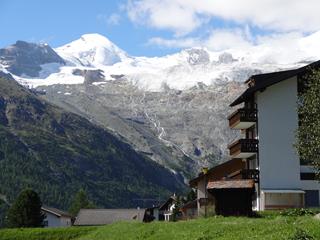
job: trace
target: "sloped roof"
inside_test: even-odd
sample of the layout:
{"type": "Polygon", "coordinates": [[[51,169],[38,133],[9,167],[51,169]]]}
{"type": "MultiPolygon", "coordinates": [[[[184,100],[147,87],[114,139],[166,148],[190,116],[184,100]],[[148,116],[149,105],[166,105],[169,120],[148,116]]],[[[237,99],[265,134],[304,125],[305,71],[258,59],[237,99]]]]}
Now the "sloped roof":
{"type": "Polygon", "coordinates": [[[191,187],[196,187],[197,183],[206,176],[210,179],[214,178],[215,180],[219,180],[231,173],[237,170],[243,169],[245,165],[242,159],[232,159],[228,161],[211,168],[211,169],[207,170],[209,171],[205,174],[201,174],[197,177],[189,181],[190,188],[191,187]]]}
{"type": "Polygon", "coordinates": [[[175,196],[170,196],[163,204],[159,206],[159,210],[166,210],[170,204],[171,204],[177,200],[176,196],[174,195],[175,196]]]}
{"type": "Polygon", "coordinates": [[[145,209],[81,209],[78,214],[75,221],[74,225],[81,226],[100,225],[104,225],[109,224],[120,221],[137,221],[142,222],[144,219],[145,213],[145,209]]]}
{"type": "Polygon", "coordinates": [[[184,204],[181,208],[182,209],[197,208],[197,199],[190,201],[184,204]]]}
{"type": "Polygon", "coordinates": [[[44,206],[42,206],[41,210],[47,213],[50,213],[56,215],[57,217],[61,217],[61,216],[65,217],[69,217],[72,218],[72,215],[70,213],[60,210],[56,208],[44,206]]]}
{"type": "Polygon", "coordinates": [[[250,188],[254,188],[254,180],[250,179],[248,180],[228,180],[214,181],[208,182],[207,187],[207,189],[237,189],[250,188]]]}
{"type": "Polygon", "coordinates": [[[245,82],[249,84],[249,88],[244,91],[235,101],[230,104],[231,107],[235,106],[245,101],[255,93],[256,91],[261,90],[272,85],[282,81],[298,75],[304,73],[308,71],[308,69],[316,68],[320,67],[320,61],[317,61],[297,69],[268,73],[263,74],[253,75],[245,82]]]}

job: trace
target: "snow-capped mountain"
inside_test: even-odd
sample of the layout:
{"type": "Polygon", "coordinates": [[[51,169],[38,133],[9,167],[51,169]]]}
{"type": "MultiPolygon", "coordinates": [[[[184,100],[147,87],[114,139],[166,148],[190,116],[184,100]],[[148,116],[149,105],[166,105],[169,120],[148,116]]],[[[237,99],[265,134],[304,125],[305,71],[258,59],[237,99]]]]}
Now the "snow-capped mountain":
{"type": "Polygon", "coordinates": [[[220,52],[214,52],[202,47],[197,47],[183,50],[177,53],[161,57],[144,57],[130,56],[105,37],[98,34],[86,34],[79,39],[56,49],[52,49],[47,45],[35,45],[30,49],[18,48],[14,45],[0,50],[0,71],[11,73],[16,80],[25,85],[46,93],[43,97],[52,102],[89,119],[113,131],[121,137],[126,139],[135,149],[146,154],[154,160],[176,172],[179,171],[185,176],[193,175],[202,166],[209,166],[219,161],[225,160],[227,155],[227,144],[237,137],[237,133],[230,131],[226,119],[231,110],[227,105],[245,88],[241,83],[253,74],[297,67],[320,58],[320,32],[294,40],[283,45],[273,42],[266,43],[241,49],[231,49],[220,52]],[[19,51],[24,52],[24,56],[28,56],[28,66],[16,64],[20,56],[19,51]],[[51,58],[46,58],[46,50],[51,58]],[[38,61],[39,56],[44,60],[38,61]],[[12,54],[12,47],[16,55],[12,54]],[[32,72],[28,71],[32,66],[32,72]]]}
{"type": "Polygon", "coordinates": [[[94,67],[105,66],[109,66],[127,59],[127,54],[104,36],[97,34],[86,34],[81,36],[81,38],[70,43],[55,49],[56,52],[66,60],[69,64],[77,66],[94,67]]]}
{"type": "MultiPolygon", "coordinates": [[[[265,72],[296,67],[307,61],[308,62],[315,60],[320,56],[320,48],[317,43],[320,38],[320,32],[303,38],[297,39],[284,48],[276,43],[263,44],[243,49],[231,49],[221,52],[212,52],[207,49],[199,47],[183,50],[178,53],[161,57],[140,57],[130,56],[105,37],[98,34],[84,34],[81,38],[63,46],[54,49],[64,62],[59,61],[42,63],[41,68],[38,75],[24,72],[16,77],[19,81],[32,87],[44,85],[61,84],[78,84],[84,82],[84,78],[77,75],[73,74],[76,69],[88,70],[102,70],[105,77],[104,81],[111,81],[116,80],[120,76],[139,88],[148,91],[161,91],[167,88],[178,90],[186,90],[198,85],[199,82],[207,85],[221,84],[221,82],[236,81],[243,81],[251,74],[261,72],[265,72]]],[[[15,74],[16,72],[9,67],[9,71],[15,74]]],[[[4,50],[8,51],[13,47],[9,47],[4,50]]]]}

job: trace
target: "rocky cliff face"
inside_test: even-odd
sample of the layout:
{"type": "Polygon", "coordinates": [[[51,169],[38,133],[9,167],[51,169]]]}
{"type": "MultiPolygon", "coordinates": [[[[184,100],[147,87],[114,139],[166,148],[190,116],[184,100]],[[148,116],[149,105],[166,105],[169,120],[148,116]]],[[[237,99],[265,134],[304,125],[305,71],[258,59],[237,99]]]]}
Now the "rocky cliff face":
{"type": "Polygon", "coordinates": [[[130,83],[124,80],[118,80],[102,84],[64,85],[56,85],[37,88],[42,91],[46,91],[45,99],[93,120],[105,127],[120,135],[139,151],[149,156],[161,164],[189,178],[194,175],[202,166],[211,166],[227,159],[227,144],[237,137],[237,132],[232,132],[228,127],[227,116],[231,110],[228,105],[243,89],[242,83],[232,82],[213,87],[201,85],[187,91],[169,90],[161,92],[146,92],[135,87],[130,83]]]}
{"type": "Polygon", "coordinates": [[[41,65],[48,64],[65,64],[65,62],[51,47],[46,44],[39,44],[29,43],[22,41],[17,41],[16,43],[6,48],[0,49],[0,64],[4,65],[7,70],[12,73],[18,76],[39,77],[39,72],[42,70],[41,65]]]}

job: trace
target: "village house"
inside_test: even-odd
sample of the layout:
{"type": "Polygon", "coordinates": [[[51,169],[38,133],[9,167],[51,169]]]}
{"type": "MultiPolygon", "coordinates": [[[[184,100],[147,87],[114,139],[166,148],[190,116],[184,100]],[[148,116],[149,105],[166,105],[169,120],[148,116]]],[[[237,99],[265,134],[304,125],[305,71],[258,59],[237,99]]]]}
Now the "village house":
{"type": "Polygon", "coordinates": [[[105,225],[114,223],[120,221],[127,221],[148,222],[149,218],[146,213],[146,209],[141,209],[137,208],[139,209],[80,209],[80,210],[76,218],[74,225],[77,226],[88,226],[105,225]]]}
{"type": "Polygon", "coordinates": [[[72,226],[72,222],[73,218],[72,218],[71,214],[68,213],[55,208],[44,206],[41,209],[42,213],[46,214],[45,215],[44,223],[44,227],[68,227],[72,226]]]}
{"type": "Polygon", "coordinates": [[[173,216],[174,212],[173,212],[175,208],[177,199],[175,193],[174,195],[169,197],[163,204],[159,206],[159,220],[162,221],[169,221],[173,220],[173,216]]]}
{"type": "Polygon", "coordinates": [[[228,146],[231,160],[202,173],[196,178],[190,181],[190,186],[197,189],[197,201],[198,215],[207,214],[203,211],[208,211],[208,206],[213,206],[216,212],[226,215],[243,214],[250,214],[250,204],[252,209],[257,210],[309,207],[319,207],[319,194],[320,184],[315,179],[315,172],[310,164],[310,160],[304,160],[300,159],[294,147],[296,140],[295,134],[299,124],[299,117],[297,111],[298,94],[303,90],[303,77],[312,68],[320,67],[319,61],[297,69],[250,76],[246,83],[248,87],[235,101],[230,104],[231,107],[242,105],[233,113],[228,118],[230,128],[241,131],[242,137],[228,146]]]}

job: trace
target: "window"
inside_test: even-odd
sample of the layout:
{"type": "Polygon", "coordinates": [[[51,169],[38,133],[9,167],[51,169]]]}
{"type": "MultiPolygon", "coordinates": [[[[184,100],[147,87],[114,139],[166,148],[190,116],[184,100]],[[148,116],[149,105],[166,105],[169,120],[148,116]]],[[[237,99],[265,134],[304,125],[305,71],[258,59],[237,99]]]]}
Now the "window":
{"type": "Polygon", "coordinates": [[[311,172],[307,172],[309,173],[300,173],[300,179],[303,180],[315,180],[316,178],[316,174],[311,172]]]}

